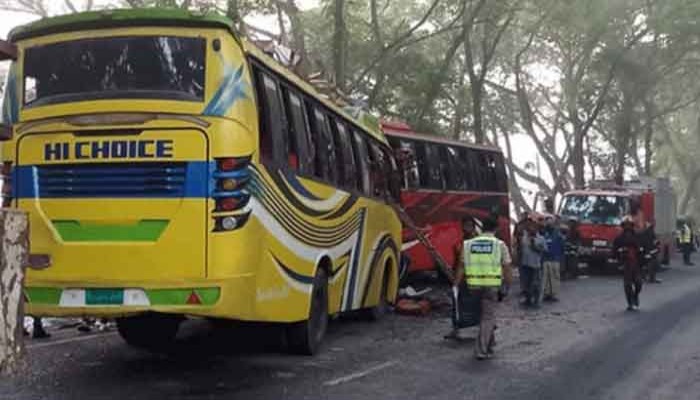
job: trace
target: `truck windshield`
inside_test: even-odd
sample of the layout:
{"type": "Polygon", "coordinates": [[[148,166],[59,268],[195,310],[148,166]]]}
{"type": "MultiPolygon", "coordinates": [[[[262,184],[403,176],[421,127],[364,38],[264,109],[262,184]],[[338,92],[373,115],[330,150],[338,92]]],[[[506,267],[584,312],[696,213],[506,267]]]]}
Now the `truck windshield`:
{"type": "Polygon", "coordinates": [[[115,37],[69,41],[27,48],[24,57],[24,103],[26,107],[76,101],[118,98],[150,98],[195,101],[201,101],[204,96],[206,40],[200,38],[168,37],[162,36],[139,36],[135,37],[115,37]]]}
{"type": "Polygon", "coordinates": [[[564,217],[576,217],[582,222],[609,225],[619,225],[624,215],[627,211],[627,198],[623,196],[603,195],[569,195],[564,198],[560,213],[564,217]]]}

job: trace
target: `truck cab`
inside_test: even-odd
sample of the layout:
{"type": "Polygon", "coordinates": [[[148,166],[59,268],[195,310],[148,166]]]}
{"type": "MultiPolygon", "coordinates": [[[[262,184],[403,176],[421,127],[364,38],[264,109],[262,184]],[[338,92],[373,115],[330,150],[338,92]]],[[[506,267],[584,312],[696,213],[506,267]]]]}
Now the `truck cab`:
{"type": "Polygon", "coordinates": [[[580,190],[566,193],[562,200],[559,214],[563,219],[576,218],[579,222],[579,231],[581,239],[580,258],[581,262],[586,264],[590,267],[603,267],[616,265],[617,261],[613,252],[613,241],[621,233],[621,223],[624,216],[629,213],[635,193],[623,190],[580,190]]]}

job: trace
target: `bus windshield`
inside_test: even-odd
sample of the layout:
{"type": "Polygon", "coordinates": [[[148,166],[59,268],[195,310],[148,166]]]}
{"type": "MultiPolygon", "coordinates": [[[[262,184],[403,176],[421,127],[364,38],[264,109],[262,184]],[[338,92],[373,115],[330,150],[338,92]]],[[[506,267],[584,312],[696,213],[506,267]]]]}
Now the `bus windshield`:
{"type": "Polygon", "coordinates": [[[608,225],[619,225],[624,215],[627,211],[627,198],[623,196],[605,195],[569,195],[564,198],[560,214],[565,217],[577,217],[581,222],[608,225]]]}
{"type": "Polygon", "coordinates": [[[150,98],[195,101],[203,101],[205,76],[205,39],[197,38],[154,36],[129,36],[69,41],[31,47],[26,49],[24,59],[24,103],[26,107],[75,101],[117,98],[150,98]]]}

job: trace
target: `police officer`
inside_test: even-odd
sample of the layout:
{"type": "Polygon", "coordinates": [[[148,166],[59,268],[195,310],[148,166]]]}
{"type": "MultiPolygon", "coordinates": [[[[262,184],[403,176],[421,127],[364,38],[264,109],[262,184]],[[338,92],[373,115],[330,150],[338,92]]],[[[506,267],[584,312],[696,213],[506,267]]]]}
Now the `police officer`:
{"type": "Polygon", "coordinates": [[[686,220],[679,222],[679,240],[680,246],[683,256],[684,264],[688,266],[692,266],[694,265],[691,261],[690,257],[693,249],[692,240],[692,232],[690,227],[686,220]]]}
{"type": "Polygon", "coordinates": [[[507,245],[494,236],[498,226],[496,218],[490,217],[483,221],[482,228],[483,233],[472,239],[463,241],[463,268],[457,268],[454,285],[459,286],[465,279],[469,290],[481,298],[481,314],[479,332],[475,346],[475,357],[480,360],[492,357],[495,338],[494,333],[496,326],[495,320],[499,294],[503,284],[510,285],[512,278],[510,267],[511,259],[507,245]]]}

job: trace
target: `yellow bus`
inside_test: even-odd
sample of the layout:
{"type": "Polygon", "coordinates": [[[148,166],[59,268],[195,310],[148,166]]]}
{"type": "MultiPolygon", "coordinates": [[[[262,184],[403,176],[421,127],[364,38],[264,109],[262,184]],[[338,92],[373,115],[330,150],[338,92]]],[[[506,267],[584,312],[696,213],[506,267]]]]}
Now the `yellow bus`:
{"type": "Polygon", "coordinates": [[[396,298],[401,225],[393,206],[399,188],[389,177],[396,176],[396,163],[382,131],[353,119],[271,58],[236,35],[231,21],[220,16],[152,9],[91,12],[45,19],[13,30],[1,48],[6,58],[13,58],[6,87],[2,117],[14,137],[3,146],[3,171],[8,177],[5,203],[30,213],[32,258],[45,261],[28,272],[25,301],[28,315],[115,317],[122,337],[131,345],[151,348],[173,341],[182,318],[195,317],[285,323],[290,350],[314,354],[324,336],[329,316],[360,309],[376,317],[396,298]]]}

